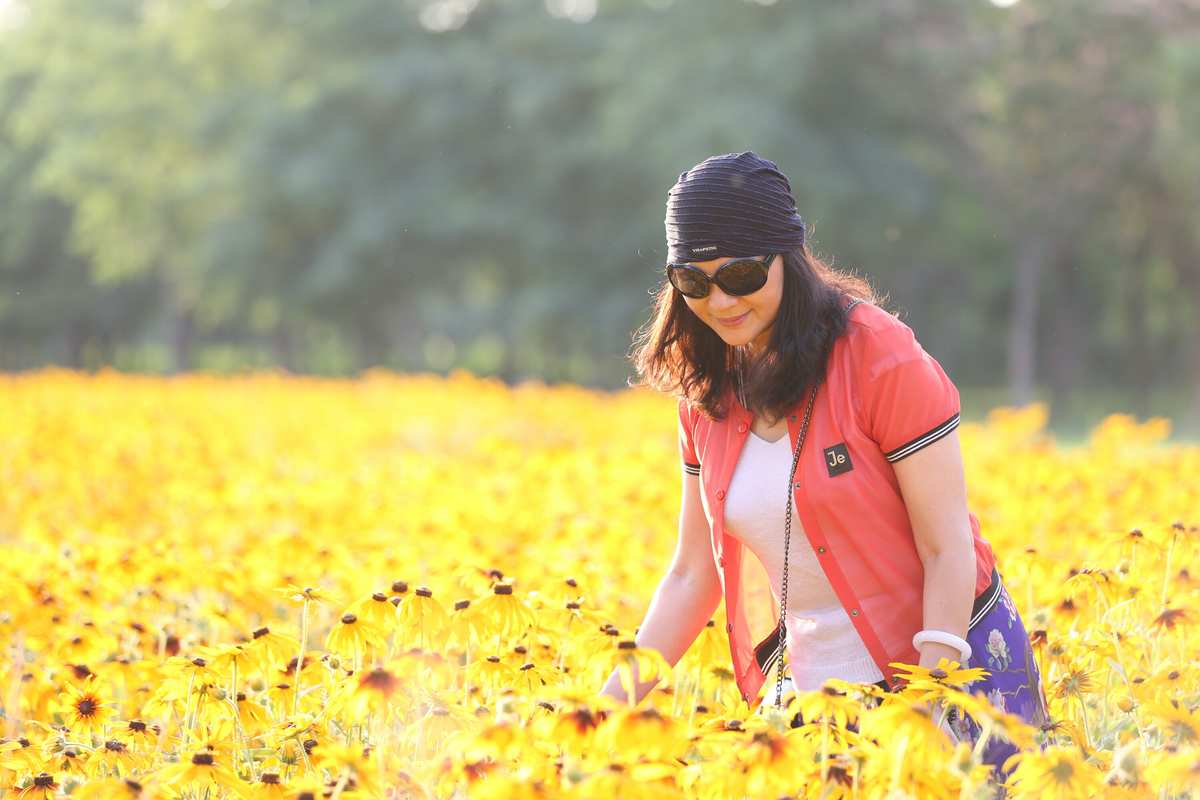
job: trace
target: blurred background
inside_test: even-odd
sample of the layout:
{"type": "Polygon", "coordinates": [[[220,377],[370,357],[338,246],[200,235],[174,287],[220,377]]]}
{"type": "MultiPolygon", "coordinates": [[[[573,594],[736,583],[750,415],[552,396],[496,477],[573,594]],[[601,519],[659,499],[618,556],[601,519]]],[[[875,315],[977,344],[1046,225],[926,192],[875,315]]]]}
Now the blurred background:
{"type": "Polygon", "coordinates": [[[1172,417],[1176,438],[1200,434],[1200,0],[878,0],[857,3],[709,0],[0,0],[0,370],[23,371],[50,365],[163,373],[281,368],[295,372],[350,376],[372,367],[441,373],[460,368],[487,375],[619,389],[631,373],[626,355],[662,274],[666,193],[680,172],[710,155],[751,149],[781,165],[820,255],[873,281],[960,387],[966,418],[999,404],[1051,403],[1051,427],[1070,437],[1112,411],[1172,417]]]}

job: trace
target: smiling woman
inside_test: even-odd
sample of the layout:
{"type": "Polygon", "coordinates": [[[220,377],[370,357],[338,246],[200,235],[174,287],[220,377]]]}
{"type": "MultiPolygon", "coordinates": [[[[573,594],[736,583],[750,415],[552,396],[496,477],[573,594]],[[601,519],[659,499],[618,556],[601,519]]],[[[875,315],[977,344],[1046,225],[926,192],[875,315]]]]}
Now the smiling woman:
{"type": "MultiPolygon", "coordinates": [[[[668,195],[666,225],[669,253],[653,319],[641,333],[634,361],[644,384],[677,396],[683,489],[679,546],[636,637],[638,646],[658,649],[673,667],[723,597],[734,679],[746,703],[760,703],[769,671],[777,669],[773,701],[781,703],[785,661],[797,690],[815,690],[830,678],[893,689],[903,680],[897,669],[904,664],[934,667],[942,657],[991,672],[974,687],[1034,724],[1045,722],[1045,701],[1038,670],[1015,608],[1002,584],[994,554],[968,507],[957,432],[961,412],[958,390],[938,362],[923,349],[910,328],[886,310],[866,280],[832,270],[809,251],[787,179],[774,163],[748,151],[712,157],[683,173],[668,195]]],[[[1012,751],[989,746],[982,758],[997,768],[1012,751]]],[[[964,723],[953,730],[970,739],[981,732],[964,723]]],[[[620,697],[614,677],[603,690],[620,697]]],[[[638,686],[639,699],[653,683],[638,686]]]]}

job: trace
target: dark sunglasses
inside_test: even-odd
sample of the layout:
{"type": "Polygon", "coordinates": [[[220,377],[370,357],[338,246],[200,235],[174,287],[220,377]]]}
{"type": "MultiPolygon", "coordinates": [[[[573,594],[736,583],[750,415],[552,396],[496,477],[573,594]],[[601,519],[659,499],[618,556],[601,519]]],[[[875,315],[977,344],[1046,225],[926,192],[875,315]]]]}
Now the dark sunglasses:
{"type": "Polygon", "coordinates": [[[674,288],[687,297],[698,299],[708,296],[711,284],[715,283],[727,294],[733,296],[744,296],[756,292],[765,285],[774,255],[768,255],[761,259],[747,257],[735,258],[722,264],[710,277],[700,268],[688,263],[670,263],[666,265],[667,278],[674,288]]]}

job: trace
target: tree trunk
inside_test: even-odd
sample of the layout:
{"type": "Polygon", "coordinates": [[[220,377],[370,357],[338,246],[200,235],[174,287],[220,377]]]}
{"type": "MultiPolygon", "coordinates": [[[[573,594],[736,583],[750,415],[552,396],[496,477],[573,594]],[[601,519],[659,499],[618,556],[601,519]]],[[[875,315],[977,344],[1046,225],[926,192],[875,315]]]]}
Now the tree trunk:
{"type": "Polygon", "coordinates": [[[1067,407],[1079,385],[1087,354],[1086,315],[1081,306],[1082,291],[1077,253],[1072,247],[1061,252],[1055,261],[1056,282],[1054,311],[1050,325],[1050,336],[1047,346],[1047,378],[1054,408],[1067,407]]]}
{"type": "Polygon", "coordinates": [[[1152,333],[1149,318],[1150,310],[1149,283],[1144,268],[1149,252],[1149,237],[1143,237],[1134,256],[1133,269],[1128,273],[1133,283],[1129,288],[1131,323],[1133,333],[1131,375],[1134,388],[1134,413],[1143,418],[1149,417],[1151,412],[1150,392],[1154,384],[1155,350],[1151,341],[1152,333]]]}
{"type": "Polygon", "coordinates": [[[172,320],[171,344],[172,348],[172,373],[180,373],[188,371],[191,367],[191,360],[194,335],[194,312],[190,309],[179,309],[174,312],[172,320]]]}
{"type": "Polygon", "coordinates": [[[88,325],[86,321],[81,319],[73,319],[68,325],[65,335],[65,352],[64,359],[67,366],[75,370],[80,370],[83,366],[83,351],[88,338],[88,325]]]}
{"type": "Polygon", "coordinates": [[[1015,405],[1024,405],[1033,401],[1036,375],[1036,325],[1038,313],[1038,293],[1040,281],[1049,249],[1043,237],[1031,234],[1019,240],[1008,344],[1008,379],[1010,391],[1010,402],[1015,405]]]}
{"type": "Polygon", "coordinates": [[[292,373],[296,372],[295,361],[295,348],[294,337],[290,327],[285,322],[281,320],[274,329],[272,337],[272,348],[276,362],[287,371],[292,373]]]}

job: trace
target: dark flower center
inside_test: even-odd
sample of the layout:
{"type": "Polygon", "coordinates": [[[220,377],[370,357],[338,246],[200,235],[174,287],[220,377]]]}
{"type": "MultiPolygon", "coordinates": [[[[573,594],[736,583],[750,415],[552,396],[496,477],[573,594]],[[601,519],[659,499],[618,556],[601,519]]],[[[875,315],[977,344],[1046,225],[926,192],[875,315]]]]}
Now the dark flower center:
{"type": "Polygon", "coordinates": [[[97,708],[97,704],[93,698],[89,697],[84,697],[77,702],[76,709],[79,715],[85,717],[95,716],[97,708]]]}
{"type": "Polygon", "coordinates": [[[362,677],[360,685],[366,688],[381,691],[385,693],[389,693],[394,690],[397,682],[396,678],[383,668],[375,668],[362,677]]]}
{"type": "Polygon", "coordinates": [[[34,778],[33,786],[41,788],[46,788],[54,786],[53,777],[46,773],[41,773],[34,778]]]}
{"type": "Polygon", "coordinates": [[[252,635],[254,639],[256,639],[266,635],[270,632],[268,627],[261,627],[253,631],[252,635]]]}
{"type": "Polygon", "coordinates": [[[198,753],[193,756],[191,760],[193,764],[210,766],[214,764],[213,756],[209,753],[198,753]]]}
{"type": "Polygon", "coordinates": [[[261,777],[261,783],[266,784],[280,784],[280,778],[277,773],[263,773],[261,777]]]}

